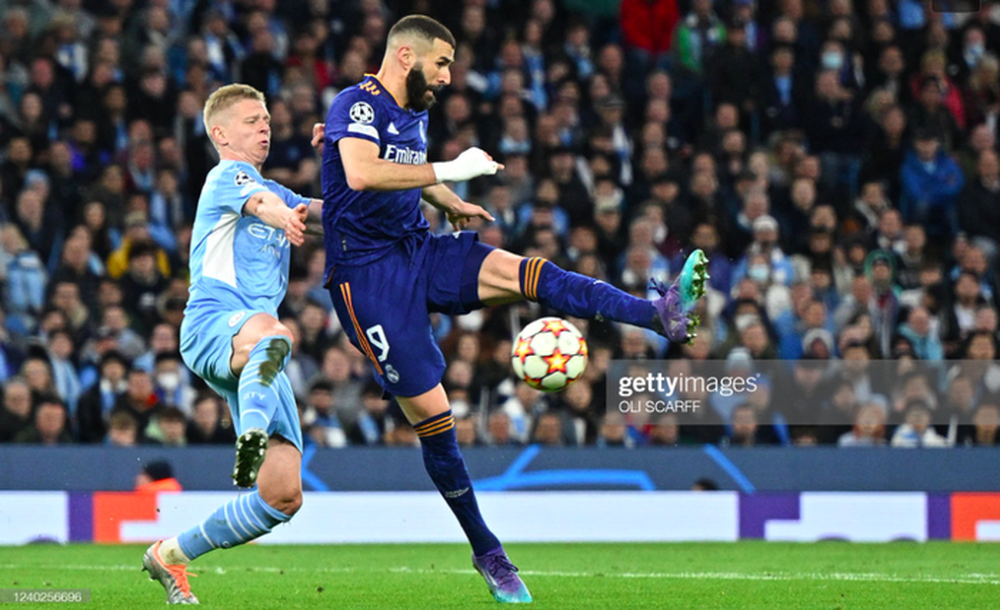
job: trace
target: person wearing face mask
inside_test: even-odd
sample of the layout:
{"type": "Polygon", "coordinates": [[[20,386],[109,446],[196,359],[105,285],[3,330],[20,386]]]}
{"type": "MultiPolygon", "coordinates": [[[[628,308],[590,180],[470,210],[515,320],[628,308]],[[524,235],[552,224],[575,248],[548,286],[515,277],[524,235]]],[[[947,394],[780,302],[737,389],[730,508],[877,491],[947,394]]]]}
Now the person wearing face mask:
{"type": "Polygon", "coordinates": [[[790,260],[781,248],[778,242],[778,224],[775,218],[766,214],[755,219],[752,224],[754,239],[747,251],[746,256],[739,261],[733,269],[733,276],[737,281],[741,278],[748,277],[760,286],[776,284],[786,286],[790,284],[794,275],[793,268],[790,260]]]}
{"type": "MultiPolygon", "coordinates": [[[[803,124],[809,143],[811,154],[819,154],[822,165],[821,180],[824,192],[832,190],[838,185],[849,185],[854,191],[861,164],[861,154],[864,141],[865,122],[858,99],[841,84],[839,70],[832,67],[823,69],[816,78],[815,95],[805,113],[803,124]]],[[[830,65],[834,64],[832,59],[824,59],[830,65]]],[[[833,55],[830,50],[823,55],[833,55]]]]}
{"type": "Polygon", "coordinates": [[[858,90],[862,88],[864,79],[855,68],[855,59],[846,44],[841,41],[829,38],[821,48],[819,69],[823,71],[831,71],[835,72],[841,85],[851,90],[858,90]]]}
{"type": "Polygon", "coordinates": [[[162,353],[157,355],[154,373],[154,390],[160,403],[178,407],[186,415],[190,415],[195,396],[195,392],[190,386],[183,382],[183,367],[181,357],[176,353],[162,353]]]}
{"type": "Polygon", "coordinates": [[[955,57],[950,58],[950,71],[954,71],[953,79],[957,82],[967,82],[970,75],[977,67],[984,57],[987,51],[986,36],[983,30],[980,26],[973,24],[962,33],[962,44],[955,57]]]}

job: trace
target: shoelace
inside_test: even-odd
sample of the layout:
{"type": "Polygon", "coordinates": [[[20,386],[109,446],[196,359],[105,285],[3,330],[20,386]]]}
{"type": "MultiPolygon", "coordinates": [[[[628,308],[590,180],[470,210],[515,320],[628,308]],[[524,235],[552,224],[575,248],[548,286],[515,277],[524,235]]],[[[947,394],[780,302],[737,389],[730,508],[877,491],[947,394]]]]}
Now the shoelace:
{"type": "Polygon", "coordinates": [[[489,570],[492,574],[501,569],[506,571],[497,579],[500,584],[508,584],[514,582],[514,575],[519,569],[511,563],[508,557],[504,555],[500,555],[490,559],[491,566],[489,570]]]}
{"type": "Polygon", "coordinates": [[[661,298],[666,294],[668,289],[666,287],[662,282],[654,278],[649,278],[647,289],[655,289],[661,298]]]}
{"type": "Polygon", "coordinates": [[[187,579],[187,576],[197,577],[198,575],[193,573],[188,574],[185,567],[181,565],[180,569],[175,572],[172,566],[168,566],[168,570],[172,573],[179,588],[184,595],[190,597],[191,593],[190,585],[187,579]]]}

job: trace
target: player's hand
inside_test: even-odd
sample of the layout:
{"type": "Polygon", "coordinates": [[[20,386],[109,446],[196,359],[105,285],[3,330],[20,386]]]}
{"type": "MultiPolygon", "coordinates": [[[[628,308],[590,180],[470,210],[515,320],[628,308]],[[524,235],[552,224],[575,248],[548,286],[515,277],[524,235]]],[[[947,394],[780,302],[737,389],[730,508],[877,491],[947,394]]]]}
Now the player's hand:
{"type": "Polygon", "coordinates": [[[312,147],[320,154],[323,153],[325,137],[325,123],[316,123],[313,127],[311,143],[312,147]]]}
{"type": "Polygon", "coordinates": [[[432,165],[438,182],[461,182],[485,175],[493,175],[503,169],[503,165],[498,163],[486,152],[476,147],[472,147],[464,151],[453,161],[433,163],[432,165]]]}
{"type": "Polygon", "coordinates": [[[292,209],[290,214],[286,218],[284,226],[284,230],[289,242],[296,246],[300,246],[304,244],[305,238],[306,224],[305,224],[308,213],[308,206],[305,204],[299,204],[296,208],[292,209]]]}
{"type": "Polygon", "coordinates": [[[495,220],[490,213],[480,206],[466,202],[460,201],[453,210],[447,212],[447,216],[448,220],[456,231],[461,230],[468,226],[473,218],[482,218],[491,222],[495,220]]]}

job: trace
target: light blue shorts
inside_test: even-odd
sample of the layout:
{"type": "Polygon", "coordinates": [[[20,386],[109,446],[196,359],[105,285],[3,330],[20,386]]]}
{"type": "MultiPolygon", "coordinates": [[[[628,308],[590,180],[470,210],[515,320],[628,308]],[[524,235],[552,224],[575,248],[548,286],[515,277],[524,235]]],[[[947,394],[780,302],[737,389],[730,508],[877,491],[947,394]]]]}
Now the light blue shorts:
{"type": "MultiPolygon", "coordinates": [[[[229,407],[237,436],[243,433],[240,415],[240,405],[238,393],[239,379],[232,372],[229,365],[232,355],[232,339],[253,315],[263,312],[243,309],[229,309],[223,304],[202,299],[194,306],[188,305],[180,330],[180,351],[185,364],[225,400],[229,407]]],[[[283,370],[270,387],[274,390],[278,405],[268,430],[269,435],[280,435],[302,451],[302,434],[295,396],[287,376],[283,370]]]]}

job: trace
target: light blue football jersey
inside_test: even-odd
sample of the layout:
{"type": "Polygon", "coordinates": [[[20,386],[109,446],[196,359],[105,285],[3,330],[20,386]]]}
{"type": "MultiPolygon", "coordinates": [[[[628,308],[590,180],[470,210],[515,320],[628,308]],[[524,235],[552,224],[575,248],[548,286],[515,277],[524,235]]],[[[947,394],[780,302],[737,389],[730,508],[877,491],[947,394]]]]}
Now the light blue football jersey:
{"type": "Polygon", "coordinates": [[[270,227],[255,216],[242,214],[243,207],[250,195],[267,189],[279,196],[290,208],[311,201],[270,180],[265,180],[252,165],[239,161],[223,160],[209,172],[198,202],[191,243],[190,269],[191,279],[189,310],[202,305],[221,306],[227,309],[244,309],[276,315],[278,307],[285,295],[288,285],[290,244],[283,230],[270,227]]]}

